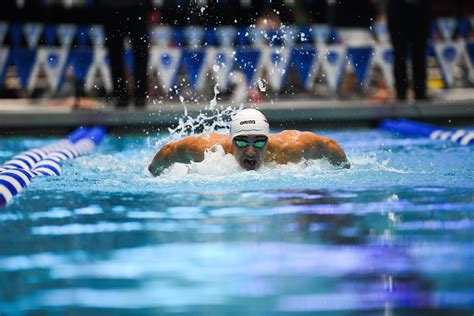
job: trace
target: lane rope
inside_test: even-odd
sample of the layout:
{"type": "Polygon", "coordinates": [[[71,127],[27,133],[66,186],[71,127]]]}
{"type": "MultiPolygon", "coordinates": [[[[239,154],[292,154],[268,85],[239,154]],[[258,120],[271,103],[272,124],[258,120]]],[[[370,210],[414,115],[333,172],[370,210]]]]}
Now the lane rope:
{"type": "Polygon", "coordinates": [[[70,160],[86,154],[94,150],[105,136],[105,131],[102,127],[84,128],[82,127],[77,129],[66,138],[38,149],[33,149],[20,153],[0,166],[0,206],[7,204],[15,196],[30,184],[34,177],[45,176],[60,176],[62,173],[61,163],[66,160],[70,160]]]}
{"type": "Polygon", "coordinates": [[[449,141],[457,143],[463,146],[471,145],[474,144],[474,131],[465,129],[456,129],[444,128],[428,124],[405,119],[394,120],[390,120],[383,120],[379,126],[380,129],[400,134],[411,136],[416,136],[427,137],[434,140],[449,141]]]}

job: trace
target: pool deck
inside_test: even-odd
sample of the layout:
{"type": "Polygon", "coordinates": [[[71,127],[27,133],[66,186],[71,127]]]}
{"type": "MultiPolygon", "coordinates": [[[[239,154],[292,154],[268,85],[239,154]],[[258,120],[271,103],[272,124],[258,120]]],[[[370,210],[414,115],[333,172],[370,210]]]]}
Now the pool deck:
{"type": "MultiPolygon", "coordinates": [[[[272,126],[285,127],[308,125],[319,127],[343,127],[372,126],[382,119],[403,117],[425,121],[438,122],[445,125],[450,124],[472,124],[474,120],[474,90],[463,89],[458,91],[451,91],[425,102],[389,103],[378,103],[361,100],[338,100],[300,99],[258,103],[254,106],[264,111],[272,126]]],[[[129,108],[118,110],[109,105],[97,101],[93,104],[86,107],[73,108],[70,101],[64,100],[38,99],[34,100],[24,99],[0,99],[0,129],[3,134],[13,134],[36,130],[70,129],[82,125],[101,125],[113,130],[137,130],[147,128],[159,129],[169,127],[176,124],[179,118],[183,117],[184,107],[179,103],[150,104],[144,109],[129,108]]],[[[205,109],[205,105],[186,104],[188,114],[193,117],[205,109]]],[[[224,102],[219,102],[218,107],[225,107],[229,105],[224,102]]]]}

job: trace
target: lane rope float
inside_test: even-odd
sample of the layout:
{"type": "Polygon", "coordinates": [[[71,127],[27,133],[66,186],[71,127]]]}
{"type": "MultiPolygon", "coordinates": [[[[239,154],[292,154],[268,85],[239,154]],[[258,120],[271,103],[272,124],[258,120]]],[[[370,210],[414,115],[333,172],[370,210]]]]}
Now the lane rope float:
{"type": "Polygon", "coordinates": [[[0,166],[0,206],[7,204],[11,199],[29,185],[34,177],[43,176],[58,176],[62,174],[61,164],[63,161],[73,159],[86,154],[95,149],[105,136],[105,130],[101,127],[85,128],[81,127],[73,132],[66,138],[38,149],[34,149],[23,152],[15,156],[0,166]]]}
{"type": "Polygon", "coordinates": [[[427,137],[435,140],[448,141],[454,142],[464,146],[470,145],[474,145],[474,131],[466,129],[456,129],[444,128],[428,124],[405,119],[394,120],[390,120],[383,120],[379,126],[380,129],[405,135],[427,137]]]}

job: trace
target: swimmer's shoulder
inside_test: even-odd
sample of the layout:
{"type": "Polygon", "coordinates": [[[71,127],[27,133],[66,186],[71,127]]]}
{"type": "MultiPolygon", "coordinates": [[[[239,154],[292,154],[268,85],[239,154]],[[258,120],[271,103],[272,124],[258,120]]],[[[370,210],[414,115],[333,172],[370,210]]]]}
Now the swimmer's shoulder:
{"type": "Polygon", "coordinates": [[[226,150],[231,144],[231,140],[229,135],[225,135],[217,133],[201,133],[203,134],[189,136],[183,139],[186,143],[187,146],[191,147],[195,150],[203,150],[208,149],[216,145],[222,145],[226,150]]]}
{"type": "Polygon", "coordinates": [[[293,143],[298,141],[309,136],[316,135],[313,133],[309,132],[305,132],[297,130],[285,130],[278,133],[272,134],[269,135],[269,141],[275,143],[289,143],[287,142],[293,143]]]}

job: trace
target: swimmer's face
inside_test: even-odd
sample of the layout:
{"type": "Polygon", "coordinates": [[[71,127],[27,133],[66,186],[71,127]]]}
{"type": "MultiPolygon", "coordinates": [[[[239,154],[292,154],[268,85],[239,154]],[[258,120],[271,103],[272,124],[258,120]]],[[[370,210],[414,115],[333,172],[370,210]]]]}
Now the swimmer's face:
{"type": "Polygon", "coordinates": [[[264,161],[268,142],[268,137],[264,135],[241,135],[235,137],[232,142],[233,146],[233,152],[234,156],[242,168],[249,170],[255,170],[259,168],[264,161]]]}

